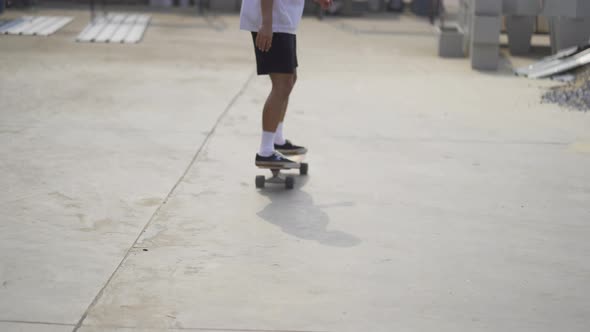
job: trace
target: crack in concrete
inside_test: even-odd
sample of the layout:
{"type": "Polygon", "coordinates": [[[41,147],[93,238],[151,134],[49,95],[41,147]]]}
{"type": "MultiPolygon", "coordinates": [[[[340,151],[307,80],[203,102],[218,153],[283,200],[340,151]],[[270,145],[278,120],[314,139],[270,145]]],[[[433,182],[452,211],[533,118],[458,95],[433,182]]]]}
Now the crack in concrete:
{"type": "Polygon", "coordinates": [[[0,323],[10,323],[21,324],[42,325],[63,326],[68,326],[72,327],[76,324],[62,323],[51,322],[33,321],[13,320],[10,320],[0,319],[0,323]]]}
{"type": "Polygon", "coordinates": [[[237,93],[230,101],[226,107],[217,118],[211,129],[195,153],[192,159],[165,198],[154,212],[131,245],[118,265],[89,305],[80,319],[74,327],[73,332],[78,331],[87,317],[90,311],[98,302],[104,293],[105,290],[124,263],[128,258],[140,239],[147,229],[155,219],[162,207],[164,206],[191,169],[195,164],[198,158],[222,121],[236,102],[242,96],[252,80],[257,75],[253,71],[237,93]]]}
{"type": "MultiPolygon", "coordinates": [[[[329,332],[324,330],[296,330],[274,329],[263,329],[241,328],[224,328],[202,327],[177,327],[173,328],[148,328],[147,330],[159,331],[165,330],[170,331],[204,331],[227,332],[329,332]]],[[[128,329],[133,330],[138,328],[136,327],[125,326],[111,325],[87,325],[87,327],[101,328],[116,329],[128,329]]],[[[142,328],[142,330],[146,330],[145,328],[142,328]]]]}

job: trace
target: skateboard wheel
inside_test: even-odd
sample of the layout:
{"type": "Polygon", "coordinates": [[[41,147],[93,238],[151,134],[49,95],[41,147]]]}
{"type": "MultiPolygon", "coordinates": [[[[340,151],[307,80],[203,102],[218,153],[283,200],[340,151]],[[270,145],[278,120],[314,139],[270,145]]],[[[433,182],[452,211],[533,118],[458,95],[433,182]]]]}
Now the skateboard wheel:
{"type": "Polygon", "coordinates": [[[308,163],[301,163],[300,166],[300,170],[299,168],[300,175],[306,175],[308,174],[308,170],[309,166],[308,163]]]}
{"type": "Polygon", "coordinates": [[[294,177],[290,176],[289,176],[285,178],[285,187],[288,189],[293,189],[294,187],[294,177]]]}
{"type": "Polygon", "coordinates": [[[256,188],[264,188],[265,184],[265,176],[256,176],[255,180],[256,188]]]}

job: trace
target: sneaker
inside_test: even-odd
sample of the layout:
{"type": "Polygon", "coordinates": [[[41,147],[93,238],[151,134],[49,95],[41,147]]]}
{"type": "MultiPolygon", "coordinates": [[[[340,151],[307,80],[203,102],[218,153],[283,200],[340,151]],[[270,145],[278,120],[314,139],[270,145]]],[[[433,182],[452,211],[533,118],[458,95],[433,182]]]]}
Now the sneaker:
{"type": "Polygon", "coordinates": [[[301,155],[307,153],[307,149],[305,147],[299,146],[293,144],[288,140],[286,140],[285,144],[281,145],[279,145],[275,144],[274,146],[275,150],[283,154],[288,155],[301,155]]]}
{"type": "Polygon", "coordinates": [[[256,154],[255,164],[259,167],[271,168],[274,167],[287,169],[294,168],[298,168],[298,163],[293,161],[286,158],[279,152],[275,151],[271,156],[266,157],[256,154]]]}

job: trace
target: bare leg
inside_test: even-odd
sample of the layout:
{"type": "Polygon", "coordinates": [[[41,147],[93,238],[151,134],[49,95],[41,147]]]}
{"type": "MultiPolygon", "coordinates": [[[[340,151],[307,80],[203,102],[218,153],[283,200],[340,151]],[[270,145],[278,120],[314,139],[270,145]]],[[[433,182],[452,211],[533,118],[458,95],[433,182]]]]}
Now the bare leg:
{"type": "Polygon", "coordinates": [[[263,131],[270,132],[275,132],[279,123],[284,119],[288,102],[289,96],[293,87],[295,74],[269,74],[272,82],[272,89],[268,97],[264,106],[262,121],[263,131]]]}
{"type": "MultiPolygon", "coordinates": [[[[279,122],[280,123],[284,122],[285,117],[287,110],[289,101],[289,97],[288,96],[284,104],[279,122]]],[[[297,72],[295,69],[295,71],[292,78],[292,88],[293,88],[297,80],[297,72]]]]}

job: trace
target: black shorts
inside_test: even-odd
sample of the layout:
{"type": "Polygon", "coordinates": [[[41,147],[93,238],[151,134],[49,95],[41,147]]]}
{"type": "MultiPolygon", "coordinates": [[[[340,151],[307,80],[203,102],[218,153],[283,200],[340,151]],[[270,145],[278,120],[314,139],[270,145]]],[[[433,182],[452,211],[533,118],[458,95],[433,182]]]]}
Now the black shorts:
{"type": "Polygon", "coordinates": [[[252,36],[254,44],[258,75],[266,75],[272,73],[283,73],[292,74],[298,66],[296,50],[296,35],[285,33],[273,33],[273,37],[271,47],[268,52],[263,52],[258,49],[255,44],[257,33],[252,31],[252,36]]]}

